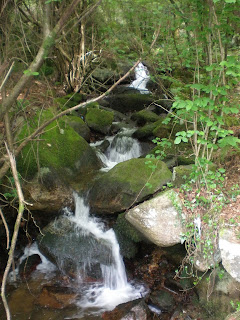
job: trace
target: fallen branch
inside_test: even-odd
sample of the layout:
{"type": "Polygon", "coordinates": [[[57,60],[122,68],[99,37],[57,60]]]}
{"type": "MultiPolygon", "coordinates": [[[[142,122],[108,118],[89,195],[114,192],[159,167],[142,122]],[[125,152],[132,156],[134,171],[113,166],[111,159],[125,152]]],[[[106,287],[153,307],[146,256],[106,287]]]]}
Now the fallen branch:
{"type": "Polygon", "coordinates": [[[19,202],[18,214],[15,223],[13,235],[11,240],[11,244],[9,252],[9,255],[6,267],[4,271],[1,287],[1,296],[5,310],[7,318],[7,320],[11,320],[11,316],[9,308],[6,297],[5,291],[7,279],[14,257],[14,253],[18,236],[18,233],[20,225],[24,210],[24,205],[25,203],[23,194],[18,176],[17,170],[16,167],[16,162],[13,154],[10,151],[5,141],[5,144],[13,176],[18,196],[19,202]]]}

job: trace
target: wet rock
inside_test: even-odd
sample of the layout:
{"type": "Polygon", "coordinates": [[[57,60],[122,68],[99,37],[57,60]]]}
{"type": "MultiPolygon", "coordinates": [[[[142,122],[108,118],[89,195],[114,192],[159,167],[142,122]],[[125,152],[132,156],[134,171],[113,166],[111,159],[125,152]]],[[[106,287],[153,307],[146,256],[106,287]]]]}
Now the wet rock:
{"type": "Polygon", "coordinates": [[[155,122],[159,120],[159,116],[157,115],[153,112],[146,109],[145,109],[133,114],[131,117],[132,120],[136,121],[138,125],[143,125],[148,122],[155,122]]]}
{"type": "Polygon", "coordinates": [[[157,306],[160,310],[167,312],[171,312],[174,309],[175,305],[175,301],[173,297],[169,292],[163,290],[159,290],[151,293],[149,298],[151,302],[152,303],[157,306]]]}
{"type": "Polygon", "coordinates": [[[66,287],[46,286],[44,286],[36,302],[36,304],[40,305],[41,306],[56,309],[61,309],[65,308],[69,306],[73,303],[76,298],[78,294],[75,292],[70,288],[66,287]]]}
{"type": "Polygon", "coordinates": [[[220,232],[219,241],[219,245],[221,253],[222,261],[222,263],[227,272],[237,281],[240,282],[240,240],[236,238],[236,235],[234,230],[229,229],[225,229],[220,232]]]}
{"type": "Polygon", "coordinates": [[[31,274],[34,270],[35,271],[37,266],[41,263],[41,259],[39,255],[38,254],[34,254],[23,260],[19,267],[19,273],[22,278],[28,278],[31,274]]]}
{"type": "Polygon", "coordinates": [[[147,304],[141,299],[137,299],[139,300],[136,300],[121,304],[112,311],[103,312],[102,319],[107,320],[146,320],[150,319],[150,315],[149,310],[147,304]]]}
{"type": "Polygon", "coordinates": [[[109,111],[104,110],[97,108],[87,108],[86,121],[87,125],[92,129],[103,134],[108,134],[110,130],[112,123],[114,119],[114,113],[109,111]]]}
{"type": "Polygon", "coordinates": [[[103,174],[99,179],[95,181],[93,187],[89,193],[89,200],[90,206],[93,212],[101,214],[107,214],[124,211],[135,203],[141,201],[161,188],[165,184],[171,181],[171,172],[163,162],[153,159],[151,164],[156,166],[156,170],[154,172],[151,167],[145,164],[146,160],[141,158],[142,159],[133,159],[120,163],[108,172],[103,174]],[[145,186],[146,182],[151,183],[151,189],[145,186]]]}
{"type": "Polygon", "coordinates": [[[126,219],[139,231],[150,241],[157,245],[161,247],[165,247],[172,246],[176,244],[181,242],[181,236],[184,232],[184,217],[177,210],[178,207],[181,208],[180,202],[179,202],[177,194],[172,189],[159,195],[154,198],[143,203],[129,210],[126,215],[126,219]]]}
{"type": "Polygon", "coordinates": [[[127,94],[123,93],[110,95],[104,100],[108,105],[111,109],[116,110],[124,114],[126,114],[132,111],[139,111],[145,108],[149,105],[154,101],[155,101],[155,97],[150,94],[145,94],[137,93],[135,89],[129,90],[132,88],[128,88],[128,93],[127,94]]]}
{"type": "Polygon", "coordinates": [[[37,176],[29,182],[28,182],[23,185],[23,189],[26,201],[30,204],[30,209],[33,211],[40,211],[48,213],[54,213],[52,212],[58,213],[63,207],[67,206],[71,206],[72,201],[72,190],[58,178],[54,178],[51,174],[50,171],[46,168],[50,174],[45,174],[43,178],[42,183],[37,176]]]}
{"type": "Polygon", "coordinates": [[[66,123],[71,127],[81,136],[88,142],[90,141],[90,130],[89,128],[84,121],[80,117],[74,116],[70,116],[66,117],[66,123]]]}
{"type": "Polygon", "coordinates": [[[39,250],[51,261],[57,265],[60,270],[72,276],[76,276],[78,272],[82,272],[82,277],[89,277],[97,279],[101,276],[101,273],[99,264],[109,265],[111,263],[112,253],[110,244],[105,240],[101,239],[97,239],[91,234],[86,234],[82,233],[76,229],[76,225],[66,217],[63,216],[52,222],[42,230],[43,236],[39,236],[38,239],[39,250]],[[88,257],[88,261],[86,261],[86,257],[88,257]]]}

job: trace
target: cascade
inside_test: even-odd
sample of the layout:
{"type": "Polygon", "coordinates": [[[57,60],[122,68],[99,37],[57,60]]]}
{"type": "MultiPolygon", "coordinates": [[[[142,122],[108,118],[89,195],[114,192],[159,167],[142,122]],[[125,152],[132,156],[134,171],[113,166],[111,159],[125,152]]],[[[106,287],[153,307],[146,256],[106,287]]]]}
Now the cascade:
{"type": "Polygon", "coordinates": [[[131,88],[133,88],[139,90],[141,94],[146,94],[150,93],[146,86],[150,78],[149,72],[146,66],[145,66],[140,62],[135,69],[135,80],[128,86],[131,88]]]}
{"type": "Polygon", "coordinates": [[[105,166],[102,170],[103,171],[107,171],[114,167],[117,164],[121,162],[129,160],[133,158],[138,158],[142,153],[141,147],[139,143],[136,139],[132,138],[131,135],[134,131],[134,129],[128,130],[130,129],[124,129],[114,137],[108,137],[107,140],[111,143],[105,152],[105,153],[98,151],[98,155],[101,160],[105,166]]]}
{"type": "MultiPolygon", "coordinates": [[[[119,304],[122,303],[139,298],[147,292],[143,286],[130,284],[127,280],[125,268],[120,252],[119,246],[113,229],[106,230],[104,225],[98,218],[89,216],[89,207],[84,203],[84,199],[75,194],[74,193],[75,203],[75,214],[73,215],[68,210],[68,218],[76,224],[75,232],[80,232],[86,235],[89,234],[94,237],[99,241],[105,241],[111,248],[111,264],[107,265],[101,264],[102,282],[83,286],[83,294],[81,299],[76,303],[82,310],[91,309],[91,313],[99,313],[99,311],[110,310],[119,304]]],[[[86,265],[82,268],[90,268],[92,262],[86,256],[86,265]]]]}

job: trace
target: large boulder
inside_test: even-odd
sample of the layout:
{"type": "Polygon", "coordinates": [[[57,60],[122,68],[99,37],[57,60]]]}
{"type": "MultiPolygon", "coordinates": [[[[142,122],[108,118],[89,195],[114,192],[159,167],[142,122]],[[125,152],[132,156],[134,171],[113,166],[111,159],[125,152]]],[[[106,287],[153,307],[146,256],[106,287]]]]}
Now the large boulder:
{"type": "Polygon", "coordinates": [[[133,114],[131,117],[132,120],[136,121],[138,125],[143,125],[148,122],[155,122],[159,120],[159,116],[155,113],[147,109],[143,109],[145,110],[142,110],[133,114]]]}
{"type": "Polygon", "coordinates": [[[236,281],[240,282],[240,241],[236,236],[234,230],[229,229],[225,229],[220,232],[219,239],[219,247],[221,252],[222,262],[223,265],[226,270],[236,281]]]}
{"type": "Polygon", "coordinates": [[[110,130],[112,123],[114,119],[114,113],[112,112],[97,108],[89,108],[88,107],[87,112],[85,119],[88,126],[92,129],[103,134],[108,134],[110,130]]]}
{"type": "Polygon", "coordinates": [[[145,108],[153,102],[155,101],[155,97],[150,94],[145,94],[137,93],[133,92],[135,93],[121,94],[113,94],[108,96],[104,101],[105,106],[107,106],[114,110],[120,111],[121,112],[125,114],[134,111],[139,111],[145,108]]]}
{"type": "Polygon", "coordinates": [[[109,265],[112,260],[112,249],[110,244],[107,240],[101,239],[97,239],[93,234],[82,231],[68,218],[63,216],[50,223],[42,230],[43,236],[39,235],[38,240],[39,250],[51,261],[57,265],[60,270],[71,275],[77,275],[76,272],[80,272],[86,277],[99,278],[101,275],[100,264],[109,265]]]}
{"type": "Polygon", "coordinates": [[[181,213],[181,205],[177,193],[172,190],[170,190],[157,196],[150,200],[144,202],[133,208],[128,211],[126,215],[126,219],[151,242],[161,247],[165,247],[172,246],[178,243],[181,243],[181,236],[184,232],[184,217],[181,213]]]}
{"type": "Polygon", "coordinates": [[[109,214],[126,210],[134,204],[143,201],[148,196],[163,188],[161,187],[172,180],[172,174],[164,162],[155,159],[151,160],[151,165],[146,163],[146,159],[142,158],[138,159],[133,159],[120,163],[96,180],[89,194],[89,202],[93,212],[100,214],[109,214]],[[148,186],[145,185],[148,181],[148,186]]]}
{"type": "MultiPolygon", "coordinates": [[[[57,172],[62,176],[74,176],[77,174],[89,172],[100,168],[101,164],[94,151],[89,145],[83,137],[82,137],[71,127],[66,123],[69,121],[68,117],[64,117],[48,125],[38,139],[34,140],[27,144],[21,152],[17,159],[17,166],[18,170],[23,177],[33,177],[41,168],[45,167],[57,172]]],[[[35,117],[29,121],[29,123],[24,125],[17,139],[21,141],[37,129],[39,125],[54,117],[54,113],[51,109],[37,113],[35,117]]]]}
{"type": "Polygon", "coordinates": [[[83,119],[77,116],[68,116],[65,118],[66,123],[71,127],[82,137],[88,142],[90,141],[90,130],[89,128],[83,120],[83,119]]]}
{"type": "Polygon", "coordinates": [[[30,182],[24,182],[23,187],[24,194],[26,201],[30,204],[29,209],[33,211],[38,211],[48,213],[58,213],[62,208],[67,206],[70,207],[73,202],[72,189],[66,184],[61,181],[56,173],[51,172],[49,168],[41,168],[40,174],[35,176],[30,182]]]}

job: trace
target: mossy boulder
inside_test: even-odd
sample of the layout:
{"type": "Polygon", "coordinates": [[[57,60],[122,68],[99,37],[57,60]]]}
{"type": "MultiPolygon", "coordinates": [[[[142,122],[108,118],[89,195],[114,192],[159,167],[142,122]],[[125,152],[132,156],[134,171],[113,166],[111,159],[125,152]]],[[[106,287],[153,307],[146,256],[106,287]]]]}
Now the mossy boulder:
{"type": "Polygon", "coordinates": [[[90,130],[89,128],[83,120],[82,118],[75,116],[68,116],[65,118],[65,122],[71,127],[82,137],[87,141],[89,142],[90,140],[90,130]]]}
{"type": "Polygon", "coordinates": [[[92,74],[93,78],[94,78],[99,82],[106,85],[106,84],[110,84],[114,83],[114,81],[120,77],[118,75],[117,77],[117,72],[112,70],[112,69],[104,67],[102,68],[99,67],[95,69],[92,74]]]}
{"type": "Polygon", "coordinates": [[[141,140],[142,139],[146,139],[150,137],[154,137],[153,132],[153,131],[156,127],[156,124],[154,123],[148,123],[143,126],[144,127],[139,128],[134,132],[133,137],[141,140]]]}
{"type": "Polygon", "coordinates": [[[113,94],[108,96],[104,101],[104,103],[108,105],[105,105],[111,108],[111,109],[119,111],[124,114],[128,114],[130,112],[135,111],[139,111],[146,108],[149,105],[156,100],[155,97],[150,94],[143,94],[137,93],[133,92],[135,93],[119,94],[113,94]]]}
{"type": "Polygon", "coordinates": [[[110,214],[124,211],[134,204],[142,201],[155,192],[168,182],[170,182],[172,178],[172,174],[164,162],[153,159],[150,164],[146,164],[146,159],[142,158],[133,159],[120,163],[96,180],[89,194],[89,200],[91,208],[95,213],[104,214],[110,214]],[[148,187],[145,185],[148,181],[148,187]]]}
{"type": "MultiPolygon", "coordinates": [[[[61,175],[74,175],[77,173],[84,173],[100,168],[100,163],[94,151],[88,144],[85,139],[80,136],[74,129],[67,124],[68,118],[64,117],[53,122],[45,128],[45,131],[35,140],[31,142],[22,150],[17,159],[17,166],[18,170],[23,177],[33,177],[38,172],[40,168],[45,167],[57,172],[61,175]]],[[[18,137],[18,141],[21,141],[37,129],[39,125],[47,120],[51,119],[54,115],[52,111],[49,108],[41,113],[39,112],[29,123],[24,125],[18,137]]]]}
{"type": "Polygon", "coordinates": [[[105,134],[109,133],[110,128],[114,119],[114,113],[112,112],[96,108],[89,108],[88,107],[87,112],[85,119],[88,126],[95,131],[105,134]]]}
{"type": "Polygon", "coordinates": [[[149,110],[145,109],[143,110],[142,110],[133,114],[131,117],[132,120],[136,121],[138,125],[143,125],[149,122],[155,122],[159,120],[159,116],[155,113],[149,110]]]}
{"type": "Polygon", "coordinates": [[[193,166],[191,165],[179,165],[181,166],[174,167],[173,174],[173,182],[175,187],[179,187],[183,184],[187,182],[193,170],[193,166]]]}
{"type": "Polygon", "coordinates": [[[86,96],[82,94],[76,93],[73,93],[66,95],[62,97],[55,98],[54,100],[54,104],[62,110],[64,110],[73,107],[82,102],[85,100],[86,96]]]}
{"type": "Polygon", "coordinates": [[[126,213],[121,213],[123,214],[119,214],[115,225],[114,226],[114,230],[117,237],[120,248],[121,254],[123,257],[132,258],[135,256],[138,250],[138,245],[136,244],[143,240],[142,236],[125,218],[126,213]]]}

